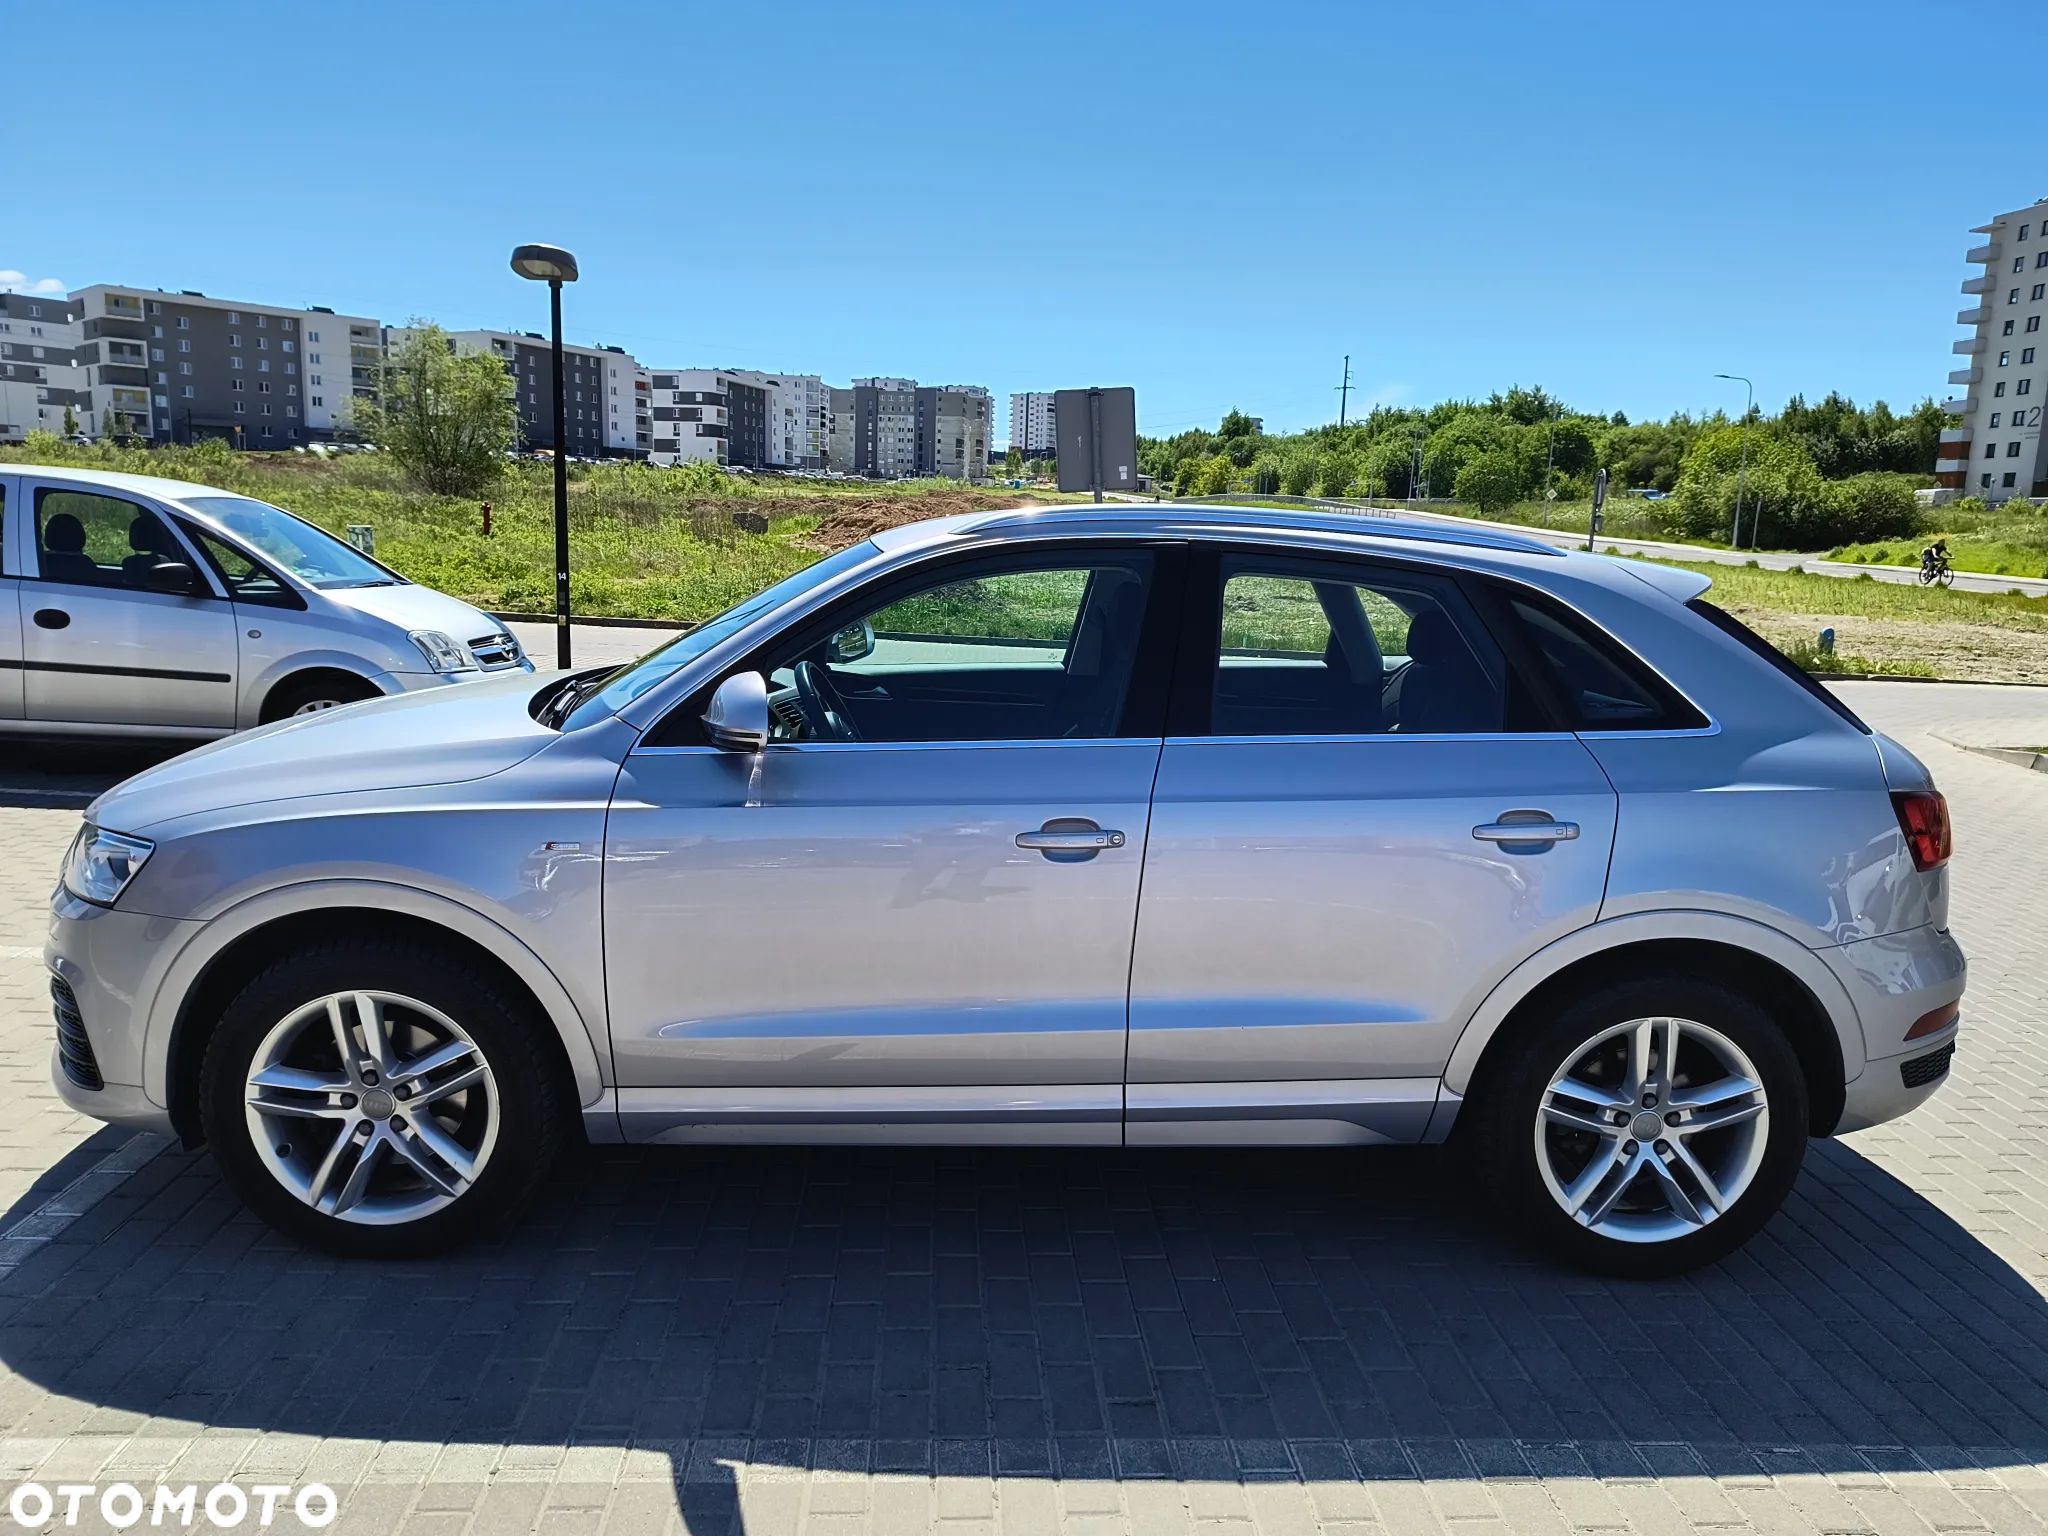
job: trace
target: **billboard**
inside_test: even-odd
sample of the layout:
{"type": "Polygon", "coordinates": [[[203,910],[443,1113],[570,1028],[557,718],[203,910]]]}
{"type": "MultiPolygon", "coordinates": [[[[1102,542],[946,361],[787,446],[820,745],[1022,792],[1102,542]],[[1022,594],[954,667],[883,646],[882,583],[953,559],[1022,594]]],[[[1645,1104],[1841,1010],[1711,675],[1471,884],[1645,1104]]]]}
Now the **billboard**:
{"type": "Polygon", "coordinates": [[[1059,390],[1055,392],[1055,422],[1057,434],[1058,483],[1060,491],[1137,491],[1138,483],[1134,389],[1126,386],[1059,390]]]}

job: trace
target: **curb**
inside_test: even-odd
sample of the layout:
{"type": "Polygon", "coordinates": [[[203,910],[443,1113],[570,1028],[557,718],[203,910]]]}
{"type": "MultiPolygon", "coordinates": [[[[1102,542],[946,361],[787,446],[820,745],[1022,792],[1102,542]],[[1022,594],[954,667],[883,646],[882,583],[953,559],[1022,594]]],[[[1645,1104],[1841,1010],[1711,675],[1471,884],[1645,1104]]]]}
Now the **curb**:
{"type": "Polygon", "coordinates": [[[1932,731],[1936,739],[1957,749],[2006,762],[2021,768],[2037,772],[2048,773],[2048,753],[2030,751],[2023,749],[1992,747],[1965,743],[1932,731]]]}
{"type": "Polygon", "coordinates": [[[2003,681],[1900,674],[1853,674],[1809,671],[1808,675],[1821,682],[1867,682],[1937,684],[1953,686],[2014,687],[2023,688],[2048,688],[2048,681],[2003,681]]]}

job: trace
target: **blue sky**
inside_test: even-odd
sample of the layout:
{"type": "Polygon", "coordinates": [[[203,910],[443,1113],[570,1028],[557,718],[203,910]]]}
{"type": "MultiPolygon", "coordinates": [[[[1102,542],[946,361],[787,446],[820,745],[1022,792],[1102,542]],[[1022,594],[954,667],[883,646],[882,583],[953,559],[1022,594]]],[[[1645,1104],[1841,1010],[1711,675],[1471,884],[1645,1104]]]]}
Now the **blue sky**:
{"type": "Polygon", "coordinates": [[[0,107],[7,142],[45,147],[0,199],[0,269],[76,287],[107,280],[467,326],[540,329],[545,301],[505,267],[520,239],[570,245],[586,273],[567,300],[571,339],[620,343],[654,366],[714,364],[1028,388],[1133,383],[1145,432],[1170,432],[1242,407],[1281,430],[1334,418],[1342,354],[1350,352],[1357,398],[1413,404],[1538,382],[1581,406],[1643,415],[1742,403],[1714,372],[1748,373],[1772,409],[1795,390],[1906,402],[1944,393],[1969,227],[2048,191],[2022,106],[2009,154],[1961,155],[1941,60],[1974,31],[2015,47],[2040,33],[2017,9],[1862,3],[1379,6],[1179,0],[664,3],[101,3],[88,30],[124,40],[94,66],[12,71],[0,107]],[[134,88],[130,112],[104,93],[111,80],[134,88]]]}

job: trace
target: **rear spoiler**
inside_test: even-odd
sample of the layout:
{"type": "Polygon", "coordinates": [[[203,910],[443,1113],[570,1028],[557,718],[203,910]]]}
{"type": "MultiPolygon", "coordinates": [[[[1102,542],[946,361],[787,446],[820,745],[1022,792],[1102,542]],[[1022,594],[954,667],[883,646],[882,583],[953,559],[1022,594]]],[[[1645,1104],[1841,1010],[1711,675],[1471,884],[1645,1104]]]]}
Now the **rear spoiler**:
{"type": "Polygon", "coordinates": [[[1711,578],[1691,570],[1634,559],[1620,561],[1624,568],[1646,584],[1682,605],[1704,594],[1712,584],[1711,578]]]}

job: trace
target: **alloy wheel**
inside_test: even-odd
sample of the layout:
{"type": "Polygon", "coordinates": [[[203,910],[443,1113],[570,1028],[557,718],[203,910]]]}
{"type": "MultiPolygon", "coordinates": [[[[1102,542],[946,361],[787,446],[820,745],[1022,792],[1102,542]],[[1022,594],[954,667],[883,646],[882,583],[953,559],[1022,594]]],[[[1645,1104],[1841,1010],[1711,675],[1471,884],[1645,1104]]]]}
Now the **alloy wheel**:
{"type": "Polygon", "coordinates": [[[273,1177],[302,1203],[340,1221],[391,1226],[417,1220],[454,1203],[479,1179],[497,1143],[501,1115],[498,1089],[482,1050],[453,1019],[418,1000],[384,991],[351,991],[325,995],[294,1010],[269,1031],[253,1056],[246,1081],[246,1119],[253,1145],[273,1177]]]}
{"type": "Polygon", "coordinates": [[[1541,1095],[1533,1129],[1538,1167],[1549,1192],[1571,1219],[1604,1237],[1631,1243],[1663,1243],[1695,1231],[1727,1213],[1754,1181],[1763,1162],[1769,1135],[1769,1105],[1761,1076],[1746,1054],[1725,1035],[1699,1022],[1674,1017],[1644,1017],[1620,1024],[1592,1037],[1575,1050],[1541,1095]]]}

